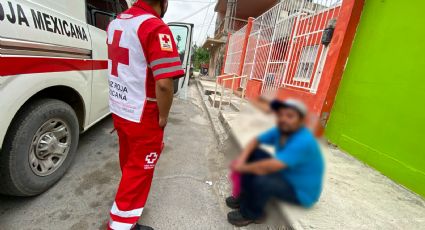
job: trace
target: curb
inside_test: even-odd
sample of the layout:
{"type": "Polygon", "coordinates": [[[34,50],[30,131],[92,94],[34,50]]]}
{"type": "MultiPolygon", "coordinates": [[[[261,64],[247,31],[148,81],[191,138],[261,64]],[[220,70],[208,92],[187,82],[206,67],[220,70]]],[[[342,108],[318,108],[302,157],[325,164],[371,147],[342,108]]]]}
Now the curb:
{"type": "Polygon", "coordinates": [[[198,79],[197,81],[196,79],[196,84],[198,93],[202,100],[202,106],[207,113],[208,118],[210,122],[215,136],[218,144],[221,145],[227,140],[229,136],[228,133],[228,129],[227,129],[223,126],[223,122],[221,121],[220,117],[222,117],[221,112],[218,112],[218,117],[213,110],[213,108],[209,108],[209,107],[206,103],[210,102],[209,101],[204,99],[204,88],[198,79]]]}

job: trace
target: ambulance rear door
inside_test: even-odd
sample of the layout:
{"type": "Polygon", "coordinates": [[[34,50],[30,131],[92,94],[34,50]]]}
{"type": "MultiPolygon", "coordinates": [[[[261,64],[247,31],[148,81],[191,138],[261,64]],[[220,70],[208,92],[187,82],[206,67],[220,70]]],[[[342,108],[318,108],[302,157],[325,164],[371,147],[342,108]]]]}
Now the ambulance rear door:
{"type": "Polygon", "coordinates": [[[173,34],[176,43],[178,48],[178,50],[182,64],[182,67],[185,71],[185,76],[179,79],[176,79],[174,83],[174,92],[176,96],[183,98],[187,98],[187,89],[189,82],[190,75],[192,46],[193,29],[194,25],[193,24],[185,23],[173,22],[168,24],[173,34]]]}

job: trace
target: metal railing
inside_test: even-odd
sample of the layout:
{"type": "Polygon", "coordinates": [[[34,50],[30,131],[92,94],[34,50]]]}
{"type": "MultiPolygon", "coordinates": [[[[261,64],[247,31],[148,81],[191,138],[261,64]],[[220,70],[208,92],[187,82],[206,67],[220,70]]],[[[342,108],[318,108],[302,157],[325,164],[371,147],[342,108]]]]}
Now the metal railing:
{"type": "Polygon", "coordinates": [[[241,56],[243,52],[245,38],[247,27],[247,25],[241,29],[233,34],[229,39],[228,49],[227,52],[227,56],[224,71],[226,73],[238,73],[240,68],[241,56]]]}
{"type": "Polygon", "coordinates": [[[242,52],[231,50],[235,47],[239,48],[241,34],[246,32],[246,27],[234,33],[229,40],[229,49],[225,69],[227,73],[235,72],[235,66],[237,66],[237,60],[244,60],[243,67],[241,75],[246,75],[251,79],[255,79],[263,81],[262,88],[262,94],[273,96],[280,87],[291,87],[316,93],[320,80],[327,54],[328,46],[322,44],[321,40],[324,30],[331,20],[335,21],[339,15],[342,0],[284,0],[279,3],[253,21],[251,32],[249,34],[246,49],[245,59],[237,58],[242,52]]]}
{"type": "MultiPolygon", "coordinates": [[[[220,85],[221,86],[220,95],[219,110],[221,111],[222,106],[223,102],[223,97],[225,96],[226,86],[226,82],[228,81],[232,81],[230,89],[230,93],[228,98],[228,102],[230,106],[232,103],[233,93],[234,95],[235,80],[240,79],[245,79],[249,77],[247,76],[238,76],[235,74],[225,74],[227,75],[222,75],[217,77],[216,81],[214,98],[213,99],[213,107],[216,107],[216,101],[218,90],[218,86],[220,85]],[[221,85],[220,83],[221,80],[221,85]]],[[[245,96],[246,90],[246,88],[242,88],[242,93],[241,97],[240,104],[243,104],[245,96]]]]}
{"type": "MultiPolygon", "coordinates": [[[[313,93],[317,92],[317,87],[321,77],[322,68],[327,56],[328,46],[322,45],[321,40],[324,30],[330,21],[334,20],[338,17],[342,0],[318,0],[311,2],[307,1],[302,4],[299,12],[296,16],[296,22],[292,36],[288,43],[290,47],[286,58],[276,58],[278,64],[280,59],[287,63],[284,74],[281,81],[276,83],[280,86],[287,86],[307,90],[313,93]]],[[[277,68],[270,64],[270,72],[277,68]]],[[[285,23],[285,19],[280,23],[285,23]]],[[[275,60],[271,60],[271,63],[275,60]]]]}

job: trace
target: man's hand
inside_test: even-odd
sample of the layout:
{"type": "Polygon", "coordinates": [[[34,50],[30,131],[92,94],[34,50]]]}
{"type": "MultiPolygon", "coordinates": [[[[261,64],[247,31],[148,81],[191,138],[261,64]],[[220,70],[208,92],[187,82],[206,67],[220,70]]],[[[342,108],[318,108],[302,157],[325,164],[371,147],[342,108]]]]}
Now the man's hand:
{"type": "Polygon", "coordinates": [[[159,124],[160,128],[165,128],[168,122],[168,118],[166,118],[160,117],[159,120],[159,124]]]}
{"type": "Polygon", "coordinates": [[[231,169],[236,172],[240,173],[244,173],[245,172],[246,164],[244,163],[238,163],[240,164],[236,164],[232,165],[232,168],[231,169]]]}
{"type": "Polygon", "coordinates": [[[243,155],[242,154],[231,163],[230,168],[235,171],[238,171],[235,169],[240,169],[246,162],[245,158],[241,156],[243,155]]]}

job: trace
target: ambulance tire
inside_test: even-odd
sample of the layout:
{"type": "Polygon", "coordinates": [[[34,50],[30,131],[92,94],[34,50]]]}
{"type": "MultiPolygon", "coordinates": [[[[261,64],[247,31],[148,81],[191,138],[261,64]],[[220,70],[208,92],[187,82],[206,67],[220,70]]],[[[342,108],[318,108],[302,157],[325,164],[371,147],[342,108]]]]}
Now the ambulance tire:
{"type": "Polygon", "coordinates": [[[1,194],[17,196],[34,196],[42,193],[48,189],[60,180],[70,166],[76,154],[79,138],[79,125],[77,117],[72,107],[62,101],[54,99],[40,99],[28,103],[19,111],[10,127],[0,154],[0,175],[1,181],[0,192],[1,194]],[[68,128],[68,135],[71,139],[68,152],[65,158],[59,166],[50,175],[42,176],[35,174],[30,165],[30,151],[35,135],[47,121],[58,119],[64,122],[68,128]]]}

